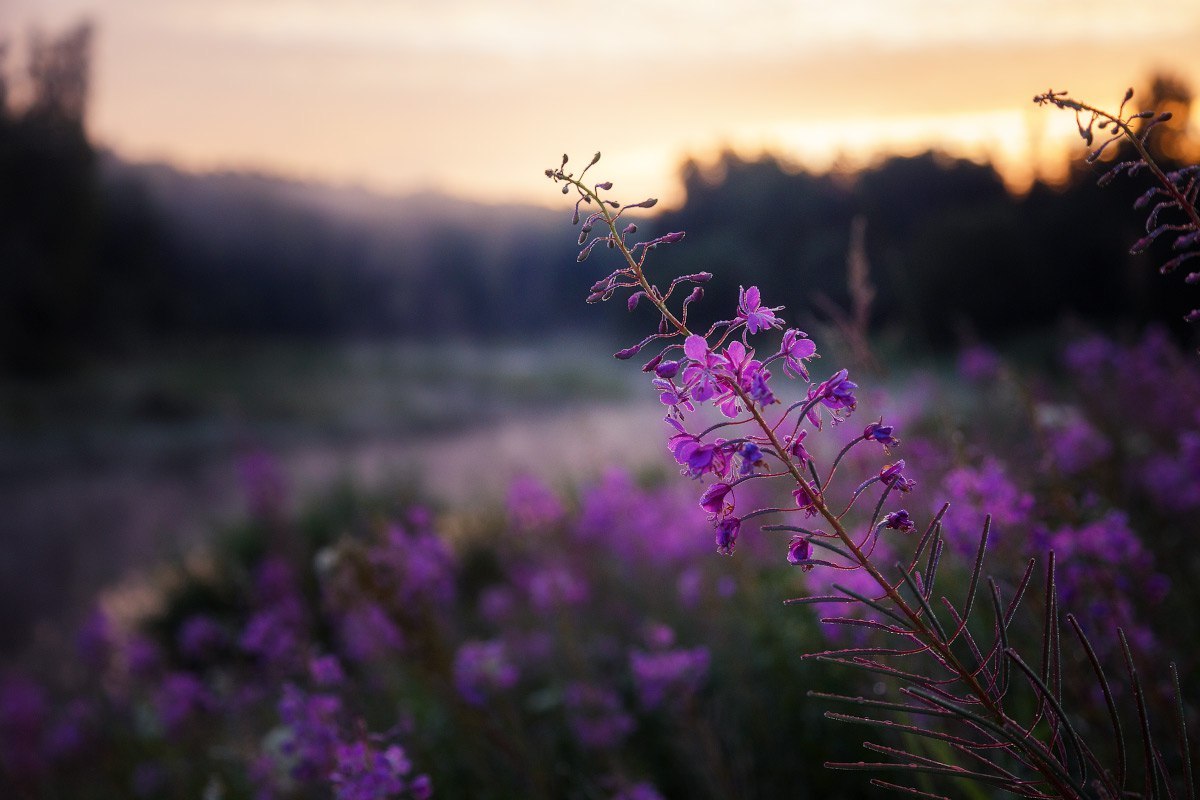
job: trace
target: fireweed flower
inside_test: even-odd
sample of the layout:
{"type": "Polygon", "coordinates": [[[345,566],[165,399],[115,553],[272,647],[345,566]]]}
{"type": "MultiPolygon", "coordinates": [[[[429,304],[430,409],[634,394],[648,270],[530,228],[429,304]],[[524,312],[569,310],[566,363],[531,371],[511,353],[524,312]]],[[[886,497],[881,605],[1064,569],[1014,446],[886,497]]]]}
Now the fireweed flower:
{"type": "Polygon", "coordinates": [[[716,541],[718,552],[727,555],[732,555],[741,527],[741,520],[733,516],[726,516],[717,522],[716,535],[716,541]]]}
{"type": "Polygon", "coordinates": [[[911,518],[907,510],[901,509],[897,511],[889,513],[884,517],[883,527],[900,531],[906,533],[913,531],[916,527],[916,523],[911,518]]]}
{"type": "Polygon", "coordinates": [[[758,287],[752,285],[749,289],[739,288],[738,318],[744,322],[748,333],[756,334],[764,330],[782,327],[783,321],[772,313],[783,309],[782,307],[770,308],[762,306],[758,287]]]}
{"type": "Polygon", "coordinates": [[[710,652],[705,646],[692,649],[675,649],[652,652],[637,650],[631,651],[629,657],[631,671],[641,707],[649,712],[671,703],[684,700],[697,692],[707,676],[710,662],[710,652]]]}
{"type": "Polygon", "coordinates": [[[302,782],[309,782],[321,779],[328,775],[335,762],[334,751],[339,741],[338,719],[342,709],[340,698],[333,695],[321,694],[307,694],[294,685],[286,683],[278,707],[278,713],[281,721],[287,729],[287,735],[281,748],[284,755],[289,759],[291,777],[302,782]]]}
{"type": "MultiPolygon", "coordinates": [[[[809,377],[808,362],[817,356],[817,347],[802,330],[785,327],[781,306],[767,305],[758,286],[740,287],[734,315],[703,330],[689,327],[689,306],[702,299],[711,274],[697,273],[674,278],[663,288],[646,271],[647,256],[658,247],[677,245],[685,236],[678,231],[639,242],[636,226],[620,219],[630,210],[652,208],[654,199],[624,205],[608,198],[610,183],[585,183],[581,177],[598,162],[598,155],[577,175],[567,171],[568,158],[545,173],[569,195],[574,189],[576,200],[572,221],[580,226],[579,261],[585,261],[599,248],[619,255],[618,266],[593,284],[587,301],[600,302],[625,292],[629,311],[654,310],[652,333],[617,353],[618,358],[629,358],[653,345],[657,350],[643,366],[667,411],[667,447],[684,475],[708,484],[700,490],[699,505],[712,521],[718,553],[732,554],[745,521],[754,516],[795,513],[826,518],[853,555],[849,568],[870,568],[855,542],[841,522],[846,512],[834,513],[827,503],[840,455],[825,477],[806,446],[809,431],[800,428],[804,419],[819,431],[825,418],[837,425],[856,411],[856,386],[845,369],[835,371],[828,379],[814,384],[809,377]],[[794,506],[733,515],[733,488],[743,481],[782,477],[793,482],[794,506]],[[771,363],[781,362],[784,377],[802,382],[799,403],[780,404],[781,389],[772,383],[771,363]],[[708,426],[693,424],[703,405],[712,405],[725,420],[708,426]],[[779,330],[779,343],[762,343],[779,330]],[[756,352],[771,353],[764,359],[756,359],[756,352]]],[[[871,480],[884,491],[910,491],[915,483],[902,474],[903,463],[871,480]]],[[[858,441],[875,441],[889,449],[899,444],[894,428],[881,420],[866,428],[858,441]]],[[[792,542],[786,554],[795,561],[806,544],[792,542]]],[[[851,493],[852,506],[865,490],[851,493]]]]}
{"type": "Polygon", "coordinates": [[[795,565],[800,565],[804,571],[808,571],[812,569],[813,565],[805,562],[812,558],[812,545],[808,538],[798,535],[792,538],[788,548],[787,559],[788,563],[795,565]]]}
{"type": "MultiPolygon", "coordinates": [[[[838,424],[856,408],[857,402],[854,392],[858,385],[848,379],[848,371],[844,368],[816,387],[809,390],[809,401],[818,401],[832,411],[833,424],[838,424]]],[[[816,428],[821,428],[821,418],[817,404],[813,402],[808,413],[808,418],[816,428]]]]}
{"type": "Polygon", "coordinates": [[[734,506],[733,499],[726,500],[731,491],[731,486],[726,483],[721,482],[710,485],[700,497],[700,506],[706,510],[714,519],[724,516],[733,510],[734,506]]]}
{"type": "Polygon", "coordinates": [[[800,378],[808,382],[809,374],[804,361],[817,357],[815,344],[806,333],[797,329],[787,329],[784,334],[780,349],[774,358],[784,358],[784,372],[793,378],[800,378]]]}
{"type": "Polygon", "coordinates": [[[725,360],[709,350],[704,338],[697,335],[687,337],[684,346],[684,351],[690,361],[684,368],[682,377],[684,386],[692,400],[702,403],[717,395],[719,382],[726,366],[725,360]]]}
{"type": "Polygon", "coordinates": [[[636,727],[633,717],[627,713],[619,695],[611,689],[602,686],[584,683],[571,683],[564,692],[563,698],[569,726],[579,744],[586,749],[603,751],[618,747],[636,727]]]}
{"type": "Polygon", "coordinates": [[[896,490],[907,493],[915,487],[916,483],[915,481],[906,477],[903,473],[906,466],[904,459],[901,459],[896,462],[885,466],[879,473],[879,480],[885,485],[896,490]]]}
{"type": "Polygon", "coordinates": [[[339,743],[335,749],[335,766],[329,778],[333,786],[335,800],[373,800],[402,797],[424,800],[432,796],[432,783],[428,775],[419,775],[409,779],[413,766],[402,747],[394,744],[383,747],[361,740],[348,743],[339,743]]]}
{"type": "Polygon", "coordinates": [[[804,512],[806,516],[813,516],[818,513],[817,502],[820,495],[819,491],[810,481],[801,481],[801,485],[792,491],[797,507],[804,512]]]}
{"type": "Polygon", "coordinates": [[[739,472],[740,476],[746,476],[752,474],[755,468],[766,467],[766,461],[761,449],[758,445],[753,442],[743,442],[738,448],[738,453],[741,457],[741,466],[739,472]]]}
{"type": "Polygon", "coordinates": [[[869,424],[865,429],[863,435],[863,439],[867,441],[875,441],[881,443],[886,449],[899,445],[899,440],[893,436],[894,427],[890,425],[883,425],[882,418],[878,422],[869,424]]]}
{"type": "Polygon", "coordinates": [[[312,658],[309,662],[309,670],[310,676],[316,685],[325,687],[337,686],[343,683],[345,676],[340,663],[336,656],[330,655],[325,655],[312,658]]]}
{"type": "Polygon", "coordinates": [[[155,694],[154,705],[159,719],[166,733],[172,736],[181,733],[187,724],[194,716],[213,711],[216,707],[216,701],[207,688],[195,675],[183,672],[176,672],[166,676],[155,694]]]}
{"type": "Polygon", "coordinates": [[[491,695],[506,691],[515,686],[519,678],[518,670],[510,661],[504,643],[498,640],[466,642],[459,648],[454,661],[454,679],[456,688],[465,701],[476,706],[484,706],[491,695]]]}

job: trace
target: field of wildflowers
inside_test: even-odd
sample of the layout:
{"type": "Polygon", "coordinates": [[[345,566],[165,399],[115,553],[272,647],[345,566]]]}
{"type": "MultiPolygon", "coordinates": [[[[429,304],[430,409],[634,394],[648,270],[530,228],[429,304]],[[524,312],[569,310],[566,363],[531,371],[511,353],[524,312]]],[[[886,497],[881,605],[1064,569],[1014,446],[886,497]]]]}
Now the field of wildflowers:
{"type": "MultiPolygon", "coordinates": [[[[611,184],[583,181],[599,155],[576,176],[564,160],[546,174],[575,200],[581,260],[612,257],[587,300],[625,299],[631,312],[650,310],[651,334],[615,355],[641,360],[666,415],[668,469],[636,476],[614,464],[594,482],[554,487],[531,475],[512,482],[503,506],[463,511],[390,496],[348,495],[287,511],[285,483],[266,456],[243,476],[251,514],[202,557],[170,565],[142,595],[103,595],[67,653],[41,654],[0,673],[0,787],[17,798],[507,798],[954,797],[1193,797],[1188,726],[1197,660],[1195,520],[1200,509],[1200,361],[1158,328],[1121,341],[1080,330],[1050,353],[1004,355],[980,345],[964,347],[953,366],[889,371],[848,344],[845,363],[796,327],[752,285],[743,287],[729,316],[701,331],[688,327],[689,309],[703,298],[708,272],[653,278],[652,251],[684,241],[682,231],[638,238],[638,224],[610,196],[611,184]]],[[[1197,181],[1190,172],[1163,177],[1178,188],[1152,216],[1194,209],[1197,181]]],[[[1188,252],[1198,240],[1186,219],[1150,225],[1188,252]]],[[[1053,92],[1047,102],[1080,110],[1053,92]]]]}

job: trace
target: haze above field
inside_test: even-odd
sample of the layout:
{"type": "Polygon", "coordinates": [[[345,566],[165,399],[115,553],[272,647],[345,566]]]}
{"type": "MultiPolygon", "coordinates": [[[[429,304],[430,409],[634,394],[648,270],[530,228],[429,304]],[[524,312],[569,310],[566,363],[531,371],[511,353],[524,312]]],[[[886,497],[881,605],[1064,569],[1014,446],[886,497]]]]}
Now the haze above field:
{"type": "Polygon", "coordinates": [[[440,4],[355,0],[334,4],[297,0],[166,0],[152,4],[128,0],[7,0],[0,22],[20,59],[20,38],[34,26],[53,32],[86,16],[97,24],[89,122],[93,138],[131,160],[165,160],[187,169],[257,169],[303,179],[358,184],[389,192],[443,191],[483,200],[555,201],[539,177],[560,150],[585,156],[601,148],[624,196],[654,195],[679,200],[678,164],[687,154],[708,160],[723,146],[751,155],[767,148],[806,166],[826,167],[841,155],[856,164],[881,150],[910,153],[937,144],[959,155],[992,158],[1016,185],[1030,179],[1030,164],[1058,164],[1075,131],[1061,115],[1035,110],[1028,98],[1050,86],[1113,104],[1126,86],[1168,69],[1193,86],[1200,83],[1200,6],[1189,0],[1170,0],[1137,10],[1118,2],[1015,2],[965,4],[935,0],[850,0],[833,5],[759,0],[734,5],[657,0],[607,9],[539,0],[498,3],[462,0],[440,4]]]}

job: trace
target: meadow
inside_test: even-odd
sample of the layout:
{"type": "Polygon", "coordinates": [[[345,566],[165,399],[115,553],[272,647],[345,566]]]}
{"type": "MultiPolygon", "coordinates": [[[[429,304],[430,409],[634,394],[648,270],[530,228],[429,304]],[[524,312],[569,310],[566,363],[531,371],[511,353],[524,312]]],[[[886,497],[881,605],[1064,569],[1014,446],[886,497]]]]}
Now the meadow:
{"type": "MultiPolygon", "coordinates": [[[[476,336],[461,344],[256,345],[140,358],[5,383],[5,507],[15,509],[4,573],[10,653],[0,667],[0,788],[15,798],[578,798],[582,800],[760,797],[1193,798],[1190,737],[1197,655],[1195,519],[1200,508],[1200,373],[1194,328],[1175,319],[1104,322],[1102,311],[1011,334],[1024,294],[1045,309],[1053,282],[1021,285],[1000,305],[985,287],[957,287],[995,306],[981,320],[1011,335],[991,346],[952,314],[915,329],[941,339],[935,351],[872,323],[871,309],[901,305],[901,272],[877,285],[858,222],[838,258],[842,296],[826,296],[811,335],[750,276],[650,271],[678,263],[693,237],[662,218],[622,218],[655,202],[616,203],[610,182],[587,183],[566,157],[545,174],[569,199],[581,263],[561,266],[590,304],[616,298],[635,322],[606,328],[601,340],[544,338],[534,345],[476,336]]],[[[1182,263],[1198,251],[1197,170],[1180,166],[1138,190],[1151,221],[1135,248],[1182,263]]],[[[1155,161],[1132,124],[1154,114],[1103,116],[1061,94],[1042,101],[1082,113],[1081,135],[1129,137],[1136,152],[1106,169],[1135,178],[1155,161]]],[[[755,266],[735,238],[700,252],[713,261],[755,266]]],[[[63,365],[85,352],[67,323],[60,333],[63,365]]],[[[990,184],[986,171],[957,163],[943,172],[990,184]]],[[[935,157],[899,166],[929,169],[935,157]]]]}

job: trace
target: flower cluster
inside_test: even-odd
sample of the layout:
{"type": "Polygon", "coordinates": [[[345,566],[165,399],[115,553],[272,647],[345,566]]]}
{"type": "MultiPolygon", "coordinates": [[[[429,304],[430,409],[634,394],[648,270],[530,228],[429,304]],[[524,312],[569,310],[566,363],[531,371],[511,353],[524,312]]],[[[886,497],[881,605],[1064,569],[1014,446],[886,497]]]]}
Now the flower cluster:
{"type": "Polygon", "coordinates": [[[890,491],[909,492],[916,483],[904,474],[904,460],[885,466],[875,478],[857,487],[847,501],[852,507],[876,483],[884,489],[865,534],[853,540],[841,521],[847,512],[832,512],[830,484],[839,463],[856,444],[873,441],[888,450],[898,445],[893,426],[878,420],[843,447],[824,477],[804,441],[810,432],[844,422],[857,408],[856,385],[843,368],[822,381],[811,380],[809,362],[818,357],[815,344],[802,329],[788,327],[778,314],[784,307],[766,305],[757,286],[741,287],[734,315],[698,333],[688,326],[689,306],[702,298],[711,273],[701,272],[675,277],[663,288],[647,273],[646,258],[653,249],[682,241],[684,234],[677,231],[635,242],[637,224],[622,222],[625,211],[655,206],[653,199],[625,206],[607,197],[611,182],[586,184],[584,176],[600,159],[598,152],[578,176],[565,171],[569,158],[545,174],[577,197],[571,221],[580,225],[580,262],[599,246],[618,251],[622,263],[592,287],[588,302],[608,301],[619,290],[627,291],[630,312],[644,303],[655,307],[656,331],[614,355],[628,360],[650,346],[658,350],[643,366],[667,411],[668,447],[683,475],[708,482],[698,500],[711,519],[718,552],[732,554],[746,519],[767,514],[821,516],[834,528],[833,534],[777,524],[798,534],[788,546],[787,561],[807,569],[821,562],[851,569],[865,566],[864,547],[868,552],[881,528],[910,531],[912,523],[878,523],[884,499],[890,491]],[[784,508],[766,507],[744,513],[737,503],[737,489],[748,481],[783,477],[792,483],[793,506],[784,508]],[[812,559],[814,539],[841,539],[851,553],[836,563],[812,559]],[[773,370],[804,384],[801,399],[784,407],[772,382],[773,370]],[[715,410],[718,422],[702,427],[705,405],[715,410]],[[682,301],[673,301],[678,289],[692,286],[682,301]],[[778,344],[762,344],[762,337],[778,333],[778,344]]]}

